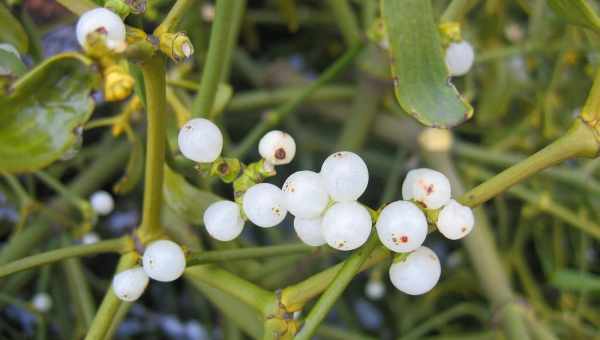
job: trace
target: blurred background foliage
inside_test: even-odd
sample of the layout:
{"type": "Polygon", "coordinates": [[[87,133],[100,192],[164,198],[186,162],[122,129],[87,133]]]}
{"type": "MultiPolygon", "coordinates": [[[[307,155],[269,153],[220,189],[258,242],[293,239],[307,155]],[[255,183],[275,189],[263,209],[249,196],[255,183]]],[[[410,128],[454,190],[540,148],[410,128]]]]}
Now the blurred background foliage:
{"type": "MultiPolygon", "coordinates": [[[[481,0],[469,13],[462,23],[462,36],[476,47],[476,65],[468,75],[451,80],[475,109],[474,117],[455,129],[451,153],[466,187],[472,187],[536,151],[564,133],[584,103],[600,59],[597,34],[568,24],[542,0],[481,0]]],[[[600,265],[598,241],[600,232],[600,160],[575,160],[543,172],[484,205],[502,262],[523,310],[562,339],[600,339],[600,265]]],[[[374,207],[399,196],[399,184],[407,170],[425,163],[417,138],[422,128],[395,103],[387,56],[372,42],[343,75],[325,85],[281,122],[281,128],[291,133],[299,143],[297,157],[291,166],[282,167],[272,183],[281,184],[288,175],[299,169],[318,169],[325,156],[341,147],[358,151],[366,160],[372,177],[362,202],[374,207]]],[[[233,149],[272,110],[296,95],[341,55],[347,48],[329,1],[250,0],[240,21],[232,24],[240,33],[231,57],[231,65],[218,92],[226,101],[218,120],[226,133],[226,153],[233,149]]],[[[487,301],[463,245],[432,234],[426,242],[441,257],[443,270],[441,282],[429,295],[411,298],[396,291],[387,280],[387,264],[383,263],[356,277],[318,332],[320,339],[502,339],[497,318],[499,311],[487,301]],[[373,299],[364,295],[367,282],[383,281],[388,291],[382,299],[373,299]]],[[[17,274],[0,281],[0,337],[11,339],[79,339],[84,334],[94,309],[108,286],[118,257],[102,254],[93,258],[68,261],[17,274]],[[38,292],[49,292],[54,303],[49,314],[36,311],[29,302],[38,292]]],[[[214,195],[189,187],[191,182],[202,188],[209,187],[176,154],[177,117],[189,115],[206,56],[214,10],[212,1],[197,0],[180,25],[194,43],[195,55],[185,62],[168,66],[169,137],[178,169],[188,180],[175,173],[167,174],[165,225],[175,238],[196,242],[190,247],[216,249],[297,241],[289,217],[280,227],[266,230],[247,227],[240,241],[223,245],[209,239],[200,224],[203,210],[214,195]]],[[[114,332],[117,339],[242,339],[247,337],[222,308],[207,300],[212,291],[205,287],[203,293],[181,280],[173,285],[154,283],[114,332]]],[[[143,112],[132,98],[116,103],[105,102],[100,91],[94,91],[93,121],[127,112],[133,123],[132,139],[115,138],[107,128],[77,130],[73,148],[44,172],[66,183],[83,198],[97,189],[111,190],[122,175],[129,157],[138,157],[127,166],[128,175],[141,171],[140,141],[144,138],[143,112]]],[[[78,233],[55,233],[65,227],[80,226],[85,206],[57,204],[52,186],[32,174],[17,177],[6,175],[0,183],[0,233],[4,243],[15,233],[31,227],[32,215],[44,215],[51,226],[35,250],[41,251],[80,241],[78,233]]],[[[52,0],[10,0],[3,3],[20,25],[28,43],[21,60],[27,69],[60,52],[79,50],[73,28],[77,18],[52,0]]],[[[224,264],[224,268],[273,291],[298,281],[345,258],[344,254],[321,248],[310,255],[298,255],[224,264]]],[[[143,189],[135,181],[116,200],[116,211],[98,221],[93,229],[104,238],[124,235],[137,226],[143,189]]],[[[148,1],[145,15],[129,16],[127,24],[151,31],[165,16],[173,1],[148,1]]],[[[350,0],[350,4],[363,36],[379,11],[375,0],[350,0]]],[[[230,187],[212,182],[214,194],[231,198],[230,187]]],[[[437,19],[450,1],[432,0],[437,19]]],[[[14,23],[3,19],[0,30],[8,32],[14,23]]],[[[244,158],[251,160],[259,159],[255,146],[244,158]]],[[[130,72],[139,81],[139,70],[131,63],[130,72]]],[[[41,93],[55,85],[47,83],[41,93]]],[[[598,1],[588,1],[596,9],[598,1]]]]}

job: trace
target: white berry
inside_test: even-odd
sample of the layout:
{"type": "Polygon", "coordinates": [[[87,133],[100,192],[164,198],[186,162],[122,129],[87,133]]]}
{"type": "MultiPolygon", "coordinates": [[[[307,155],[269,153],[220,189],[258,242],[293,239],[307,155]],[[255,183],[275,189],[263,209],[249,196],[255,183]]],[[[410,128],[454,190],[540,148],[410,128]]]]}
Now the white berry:
{"type": "Polygon", "coordinates": [[[464,75],[469,72],[474,62],[475,56],[474,50],[470,43],[466,41],[462,41],[458,43],[451,43],[446,51],[445,60],[447,66],[451,76],[460,76],[464,75]]]}
{"type": "Polygon", "coordinates": [[[429,248],[422,246],[409,255],[404,261],[396,261],[390,266],[389,273],[390,279],[392,283],[396,288],[405,293],[411,295],[421,295],[431,290],[437,283],[441,274],[441,267],[439,259],[435,253],[429,248]]]}
{"type": "Polygon", "coordinates": [[[138,266],[121,272],[115,275],[112,282],[112,287],[115,294],[121,300],[130,302],[138,299],[142,295],[148,284],[149,278],[142,267],[138,266]]]}
{"type": "Polygon", "coordinates": [[[294,158],[296,151],[296,145],[292,136],[284,132],[277,130],[273,130],[264,135],[259,142],[259,153],[265,160],[274,165],[281,165],[290,163],[294,158]]]}
{"type": "Polygon", "coordinates": [[[295,217],[294,222],[294,228],[296,233],[302,242],[310,246],[320,246],[326,243],[322,231],[322,220],[320,217],[307,219],[298,217],[295,217]]]}
{"type": "Polygon", "coordinates": [[[454,240],[461,239],[470,233],[474,226],[474,216],[471,208],[460,204],[454,200],[451,200],[447,205],[443,207],[438,216],[438,219],[436,223],[438,229],[446,238],[454,240]]]}
{"type": "Polygon", "coordinates": [[[335,249],[347,251],[355,249],[363,245],[367,240],[371,231],[372,223],[371,217],[368,211],[365,207],[354,201],[350,202],[343,202],[337,203],[327,210],[323,218],[322,225],[322,229],[323,235],[328,244],[335,249]]]}
{"type": "Polygon", "coordinates": [[[251,222],[260,227],[267,228],[275,226],[282,222],[287,213],[287,209],[285,207],[283,193],[277,186],[269,183],[260,183],[251,187],[244,193],[243,200],[243,211],[251,222]]]}
{"type": "Polygon", "coordinates": [[[214,238],[221,241],[231,241],[240,235],[243,229],[244,223],[240,213],[240,207],[235,202],[225,200],[213,203],[208,207],[204,213],[203,220],[208,233],[214,238]]]}
{"type": "Polygon", "coordinates": [[[86,12],[80,16],[76,26],[76,33],[79,44],[84,48],[86,43],[88,34],[95,32],[103,34],[106,36],[106,45],[111,49],[121,49],[125,46],[126,34],[126,28],[121,18],[113,12],[105,8],[96,8],[86,12]]]}
{"type": "Polygon", "coordinates": [[[331,197],[336,201],[341,202],[353,201],[359,198],[363,194],[367,187],[369,179],[369,174],[367,166],[361,157],[354,153],[346,151],[341,151],[331,155],[323,162],[320,174],[323,179],[326,189],[331,197]]]}
{"type": "Polygon", "coordinates": [[[306,218],[314,218],[320,216],[326,208],[329,201],[329,196],[324,187],[322,179],[320,175],[312,171],[299,171],[288,177],[283,186],[282,190],[284,194],[285,205],[289,212],[297,217],[306,218]]]}
{"type": "Polygon", "coordinates": [[[178,142],[179,148],[184,157],[199,163],[209,163],[215,161],[221,154],[223,146],[223,137],[219,128],[212,121],[202,118],[195,118],[187,122],[180,130],[178,136],[178,142]]]}
{"type": "Polygon", "coordinates": [[[181,247],[175,242],[168,240],[159,240],[151,243],[146,247],[142,261],[144,270],[149,277],[157,281],[166,282],[174,281],[182,275],[186,266],[186,261],[184,253],[181,247]]]}
{"type": "Polygon", "coordinates": [[[97,233],[92,231],[92,232],[87,233],[82,237],[81,242],[86,245],[94,244],[100,241],[100,237],[97,233]]]}
{"type": "Polygon", "coordinates": [[[409,252],[414,250],[422,245],[427,235],[428,229],[427,220],[423,212],[413,203],[406,201],[397,201],[389,204],[382,210],[376,224],[376,229],[380,240],[385,247],[395,252],[409,252]]]}
{"type": "Polygon", "coordinates": [[[366,285],[365,288],[365,293],[367,297],[373,300],[379,300],[385,296],[386,290],[385,284],[379,280],[369,280],[366,285]]]}
{"type": "Polygon", "coordinates": [[[111,194],[105,191],[98,191],[94,192],[90,198],[90,203],[95,212],[99,215],[107,215],[111,213],[114,208],[114,202],[113,198],[111,194]]]}
{"type": "Polygon", "coordinates": [[[48,312],[52,307],[53,303],[52,299],[50,295],[44,292],[42,292],[34,295],[31,302],[35,310],[36,310],[43,313],[48,312]]]}
{"type": "Polygon", "coordinates": [[[448,178],[440,172],[430,169],[422,168],[409,171],[402,185],[402,195],[404,200],[414,200],[423,204],[428,209],[437,209],[448,203],[451,197],[451,188],[448,178]]]}

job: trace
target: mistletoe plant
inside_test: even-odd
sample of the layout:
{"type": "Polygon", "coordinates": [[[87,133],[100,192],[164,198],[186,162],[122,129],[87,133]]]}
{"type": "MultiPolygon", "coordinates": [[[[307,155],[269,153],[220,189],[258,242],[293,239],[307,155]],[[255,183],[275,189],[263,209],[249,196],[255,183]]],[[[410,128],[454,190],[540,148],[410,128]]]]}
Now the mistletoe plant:
{"type": "MultiPolygon", "coordinates": [[[[111,339],[133,304],[154,281],[173,282],[182,277],[231,323],[224,337],[234,339],[238,330],[255,339],[363,338],[369,337],[322,324],[358,273],[372,269],[365,293],[374,301],[387,294],[383,271],[400,294],[421,295],[414,303],[436,301],[444,291],[457,289],[445,282],[439,249],[425,245],[438,232],[448,240],[463,240],[475,277],[461,278],[460,286],[482,291],[489,303],[480,310],[466,304],[427,318],[409,332],[399,326],[399,334],[415,339],[445,324],[454,314],[492,315],[500,326],[490,332],[511,339],[552,339],[570,332],[549,323],[557,314],[536,288],[522,253],[527,232],[509,228],[507,203],[501,194],[508,190],[536,211],[522,211],[523,220],[545,211],[598,242],[600,227],[582,212],[571,211],[553,199],[518,184],[536,174],[598,193],[600,186],[592,176],[584,180],[571,168],[546,169],[568,160],[597,157],[600,152],[600,72],[594,81],[584,106],[566,129],[557,125],[552,106],[541,96],[545,135],[555,137],[547,146],[525,158],[501,152],[516,140],[492,131],[481,138],[504,138],[489,150],[456,139],[451,130],[472,118],[480,125],[457,130],[461,136],[479,134],[474,127],[493,131],[496,120],[489,110],[509,110],[503,93],[511,84],[501,83],[479,96],[472,66],[545,48],[528,43],[475,55],[484,48],[462,37],[473,31],[465,17],[477,5],[489,14],[502,11],[500,2],[408,0],[355,1],[329,0],[323,5],[333,16],[319,17],[312,4],[302,16],[300,1],[277,1],[276,17],[294,31],[313,21],[334,22],[348,48],[313,80],[300,87],[234,95],[230,69],[233,63],[256,88],[265,85],[260,67],[237,45],[238,35],[270,17],[241,0],[217,0],[215,6],[190,0],[177,0],[152,33],[143,30],[142,19],[158,20],[161,5],[137,0],[106,0],[101,7],[88,0],[57,0],[78,16],[74,35],[82,51],[62,53],[43,60],[34,50],[33,22],[25,15],[18,21],[4,4],[0,11],[10,33],[0,33],[1,88],[0,164],[6,196],[18,203],[19,215],[0,251],[1,301],[30,309],[38,321],[37,335],[45,337],[53,308],[76,315],[77,327],[64,338],[111,339]],[[311,134],[295,116],[303,104],[350,98],[354,104],[335,147],[324,141],[326,126],[311,134]],[[120,204],[104,186],[123,168],[125,172],[111,190],[134,201],[138,184],[143,180],[140,224],[119,238],[101,239],[96,226],[120,204]],[[110,283],[97,278],[77,258],[112,252],[120,256],[110,283]],[[507,230],[516,233],[512,255],[500,251],[484,210],[474,209],[492,199],[498,207],[499,236],[506,246],[507,230]],[[321,257],[344,259],[340,262],[305,277],[279,275],[299,262],[321,257]],[[229,128],[228,113],[273,106],[258,119],[242,116],[252,129],[238,141],[229,128]],[[384,154],[361,149],[370,133],[400,146],[395,160],[384,154]],[[48,294],[50,264],[64,265],[68,291],[48,294]],[[186,12],[211,23],[210,34],[177,31],[186,12]],[[328,85],[356,62],[357,88],[328,85]],[[383,168],[390,175],[379,204],[363,196],[381,186],[375,179],[383,168]],[[29,303],[20,302],[19,294],[34,278],[30,273],[40,272],[38,292],[29,303]],[[99,91],[109,107],[119,107],[117,114],[105,117],[89,95],[99,91]],[[514,266],[526,292],[521,299],[514,290],[507,267],[514,266]],[[82,136],[110,129],[96,146],[82,145],[82,136]],[[291,225],[300,242],[281,244],[283,225],[291,225]],[[307,151],[329,151],[318,170],[307,151]],[[407,161],[402,149],[418,155],[427,168],[407,161]],[[40,186],[57,194],[51,201],[39,202],[40,186]],[[97,308],[90,286],[106,290],[101,303],[97,308]],[[495,175],[478,165],[510,166],[495,175]],[[460,176],[481,183],[466,191],[460,176]],[[455,163],[451,153],[479,162],[455,163]],[[240,234],[247,233],[270,242],[251,242],[240,234]],[[403,118],[376,114],[380,107],[403,118]],[[185,78],[196,73],[199,67],[198,84],[185,78]],[[23,63],[21,55],[30,52],[32,62],[23,63]],[[295,160],[303,169],[289,171],[295,160]],[[70,313],[61,298],[73,303],[70,313]],[[354,9],[361,8],[362,20],[357,17],[354,9]],[[402,199],[393,199],[399,187],[402,199]],[[454,82],[466,89],[461,95],[454,82]],[[117,140],[125,132],[126,143],[117,140]]],[[[600,20],[586,0],[550,0],[549,4],[560,17],[585,28],[590,35],[600,33],[600,20]]],[[[531,17],[531,33],[539,32],[546,13],[546,1],[518,1],[518,6],[531,17]]],[[[568,326],[583,334],[592,334],[580,320],[598,326],[597,311],[579,312],[568,326]]],[[[528,122],[509,128],[521,137],[529,126],[528,122]]],[[[334,109],[316,107],[325,116],[341,119],[334,109]]],[[[522,39],[515,27],[506,33],[511,40],[522,39]]],[[[553,78],[546,95],[550,98],[558,81],[553,78]]],[[[563,229],[553,237],[560,251],[563,229]]],[[[597,205],[597,196],[586,203],[589,208],[597,205]]],[[[483,83],[497,81],[486,75],[483,83]]],[[[473,295],[458,295],[461,301],[473,295]]]]}

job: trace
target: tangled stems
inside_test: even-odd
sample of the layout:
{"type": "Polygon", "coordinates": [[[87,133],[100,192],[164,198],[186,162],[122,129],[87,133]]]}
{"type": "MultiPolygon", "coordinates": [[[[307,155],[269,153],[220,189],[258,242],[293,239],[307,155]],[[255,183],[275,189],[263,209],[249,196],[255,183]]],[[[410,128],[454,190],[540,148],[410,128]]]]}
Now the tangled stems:
{"type": "Polygon", "coordinates": [[[74,257],[79,257],[111,252],[123,252],[133,249],[133,244],[128,236],[115,239],[103,241],[97,243],[86,245],[79,245],[66,247],[38,254],[29,256],[0,267],[0,278],[8,275],[36,267],[49,264],[55,262],[74,257]]]}

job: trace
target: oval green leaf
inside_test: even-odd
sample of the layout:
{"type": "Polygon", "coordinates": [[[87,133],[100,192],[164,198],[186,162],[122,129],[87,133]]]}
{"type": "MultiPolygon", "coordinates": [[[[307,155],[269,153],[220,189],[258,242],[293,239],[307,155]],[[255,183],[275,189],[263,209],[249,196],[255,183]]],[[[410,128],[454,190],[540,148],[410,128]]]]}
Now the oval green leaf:
{"type": "Polygon", "coordinates": [[[430,0],[381,0],[381,9],[384,25],[389,41],[390,64],[394,82],[396,98],[404,110],[424,125],[438,127],[449,127],[456,126],[472,116],[473,110],[470,104],[463,99],[457,90],[449,81],[449,75],[445,62],[437,27],[434,20],[432,8],[430,0]]]}
{"type": "Polygon", "coordinates": [[[164,177],[163,193],[165,202],[176,214],[187,222],[191,224],[197,225],[202,223],[204,212],[210,204],[223,199],[212,193],[198,189],[187,182],[184,177],[173,171],[167,165],[163,168],[165,172],[164,177]]]}
{"type": "Polygon", "coordinates": [[[549,5],[557,14],[565,19],[570,23],[576,25],[581,26],[600,32],[600,19],[587,0],[549,0],[549,5]]]}
{"type": "Polygon", "coordinates": [[[21,24],[3,4],[0,4],[0,43],[8,43],[12,45],[21,53],[26,53],[28,49],[28,37],[26,33],[21,24]]]}
{"type": "Polygon", "coordinates": [[[0,170],[11,173],[30,172],[44,168],[62,156],[77,140],[75,129],[87,121],[92,113],[94,105],[90,93],[93,84],[94,74],[91,69],[91,61],[78,53],[65,53],[48,59],[16,81],[9,90],[9,95],[0,97],[0,166],[0,170]]]}

